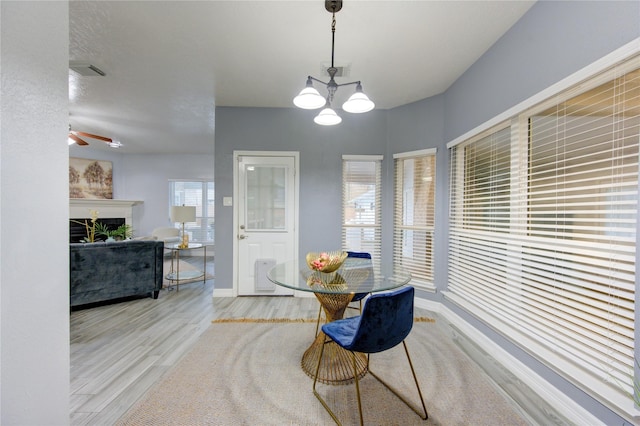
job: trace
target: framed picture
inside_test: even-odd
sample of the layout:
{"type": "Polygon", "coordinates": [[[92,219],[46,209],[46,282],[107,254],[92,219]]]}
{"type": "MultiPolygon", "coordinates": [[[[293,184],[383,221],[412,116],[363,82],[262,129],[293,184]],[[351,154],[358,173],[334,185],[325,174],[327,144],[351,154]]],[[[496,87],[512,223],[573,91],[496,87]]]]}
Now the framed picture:
{"type": "Polygon", "coordinates": [[[97,199],[113,199],[113,182],[112,161],[105,161],[88,159],[69,157],[69,197],[74,198],[97,199]]]}

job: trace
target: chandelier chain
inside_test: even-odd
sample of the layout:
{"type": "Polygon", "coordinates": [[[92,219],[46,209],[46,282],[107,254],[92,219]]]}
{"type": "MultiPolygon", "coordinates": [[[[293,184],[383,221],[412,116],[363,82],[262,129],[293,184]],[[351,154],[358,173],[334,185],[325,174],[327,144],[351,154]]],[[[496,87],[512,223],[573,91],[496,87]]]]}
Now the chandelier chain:
{"type": "Polygon", "coordinates": [[[336,21],[335,16],[335,8],[334,6],[334,11],[332,15],[332,24],[331,28],[332,32],[332,40],[331,59],[331,67],[334,68],[334,56],[335,36],[336,21]]]}

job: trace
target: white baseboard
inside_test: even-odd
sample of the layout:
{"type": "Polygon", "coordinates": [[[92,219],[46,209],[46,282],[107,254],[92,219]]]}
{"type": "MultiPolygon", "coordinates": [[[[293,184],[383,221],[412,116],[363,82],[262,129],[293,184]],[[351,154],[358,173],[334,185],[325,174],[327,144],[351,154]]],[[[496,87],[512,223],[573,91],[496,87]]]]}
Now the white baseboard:
{"type": "Polygon", "coordinates": [[[216,289],[214,288],[213,294],[213,298],[220,297],[234,297],[233,290],[234,289],[216,289]]]}

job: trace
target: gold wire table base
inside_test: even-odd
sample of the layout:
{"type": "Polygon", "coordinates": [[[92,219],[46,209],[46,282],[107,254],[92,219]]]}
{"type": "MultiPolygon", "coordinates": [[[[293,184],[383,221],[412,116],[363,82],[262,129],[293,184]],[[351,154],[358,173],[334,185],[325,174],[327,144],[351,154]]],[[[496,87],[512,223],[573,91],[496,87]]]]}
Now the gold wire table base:
{"type": "MultiPolygon", "coordinates": [[[[316,370],[322,346],[326,345],[317,380],[322,383],[335,385],[352,383],[354,379],[353,368],[351,353],[343,349],[332,341],[325,343],[326,335],[320,331],[311,345],[302,356],[301,365],[304,372],[311,377],[315,377],[316,370]]],[[[341,294],[315,293],[325,312],[328,322],[343,318],[345,310],[354,294],[341,294]]],[[[359,379],[367,374],[367,358],[365,354],[356,353],[356,369],[359,379]]]]}
{"type": "MultiPolygon", "coordinates": [[[[343,349],[335,343],[331,341],[326,344],[322,361],[318,375],[318,381],[322,383],[334,385],[349,384],[354,381],[354,377],[351,353],[343,349]]],[[[324,333],[320,332],[311,346],[305,352],[302,358],[301,365],[304,372],[312,378],[315,376],[319,356],[326,337],[324,333]]],[[[367,372],[367,359],[365,354],[356,353],[356,364],[359,379],[365,376],[367,372]]]]}

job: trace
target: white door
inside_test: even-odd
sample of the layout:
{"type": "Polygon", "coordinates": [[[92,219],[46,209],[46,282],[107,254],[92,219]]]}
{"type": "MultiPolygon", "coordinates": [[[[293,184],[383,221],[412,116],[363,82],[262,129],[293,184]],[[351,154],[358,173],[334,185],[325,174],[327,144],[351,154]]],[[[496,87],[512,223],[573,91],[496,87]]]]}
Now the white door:
{"type": "Polygon", "coordinates": [[[267,271],[275,264],[294,259],[297,255],[297,190],[298,186],[296,169],[298,162],[298,153],[266,153],[256,154],[244,152],[235,152],[234,156],[236,171],[237,202],[235,208],[235,248],[236,277],[235,282],[238,296],[255,295],[293,295],[293,290],[273,284],[266,277],[267,271]]]}

